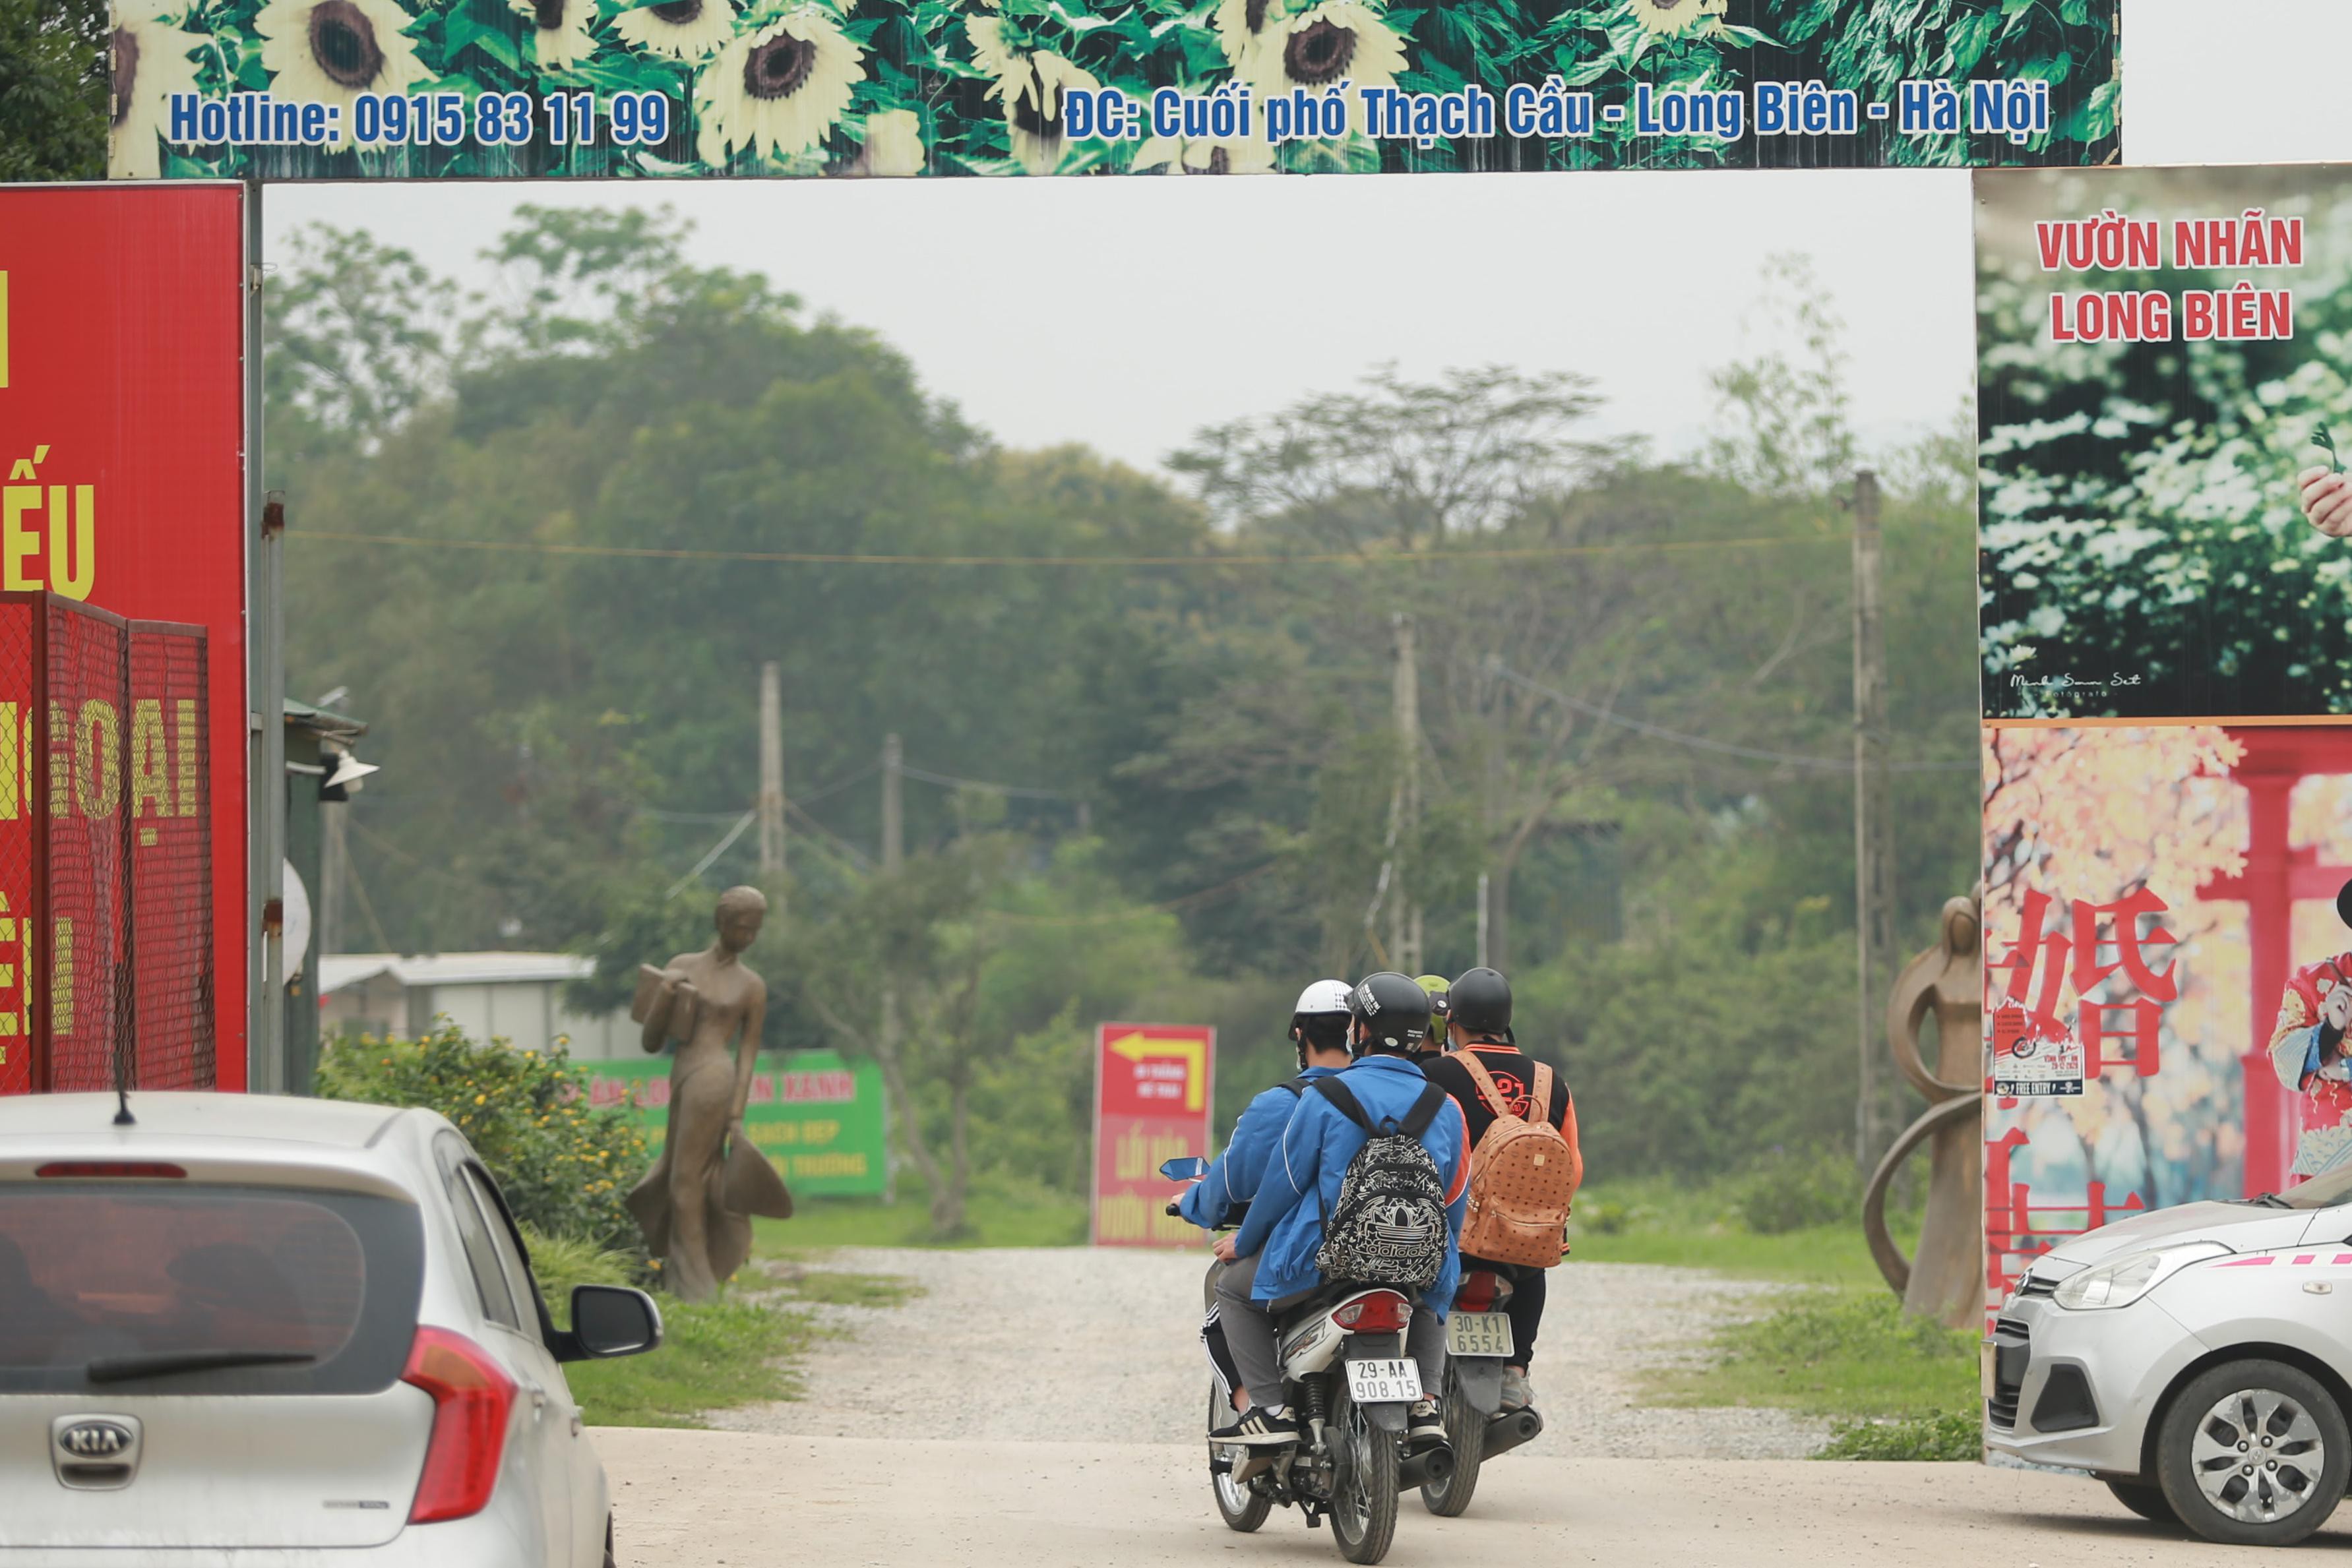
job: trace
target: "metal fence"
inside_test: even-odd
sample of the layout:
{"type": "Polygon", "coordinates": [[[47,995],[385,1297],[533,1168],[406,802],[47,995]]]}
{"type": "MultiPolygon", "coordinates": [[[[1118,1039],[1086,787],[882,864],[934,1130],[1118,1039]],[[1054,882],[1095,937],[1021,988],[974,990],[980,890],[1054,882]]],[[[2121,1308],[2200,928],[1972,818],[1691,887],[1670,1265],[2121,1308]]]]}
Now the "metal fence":
{"type": "Polygon", "coordinates": [[[212,882],[205,631],[202,627],[128,620],[49,593],[0,593],[0,1092],[213,1088],[216,1082],[212,973],[212,882]]]}

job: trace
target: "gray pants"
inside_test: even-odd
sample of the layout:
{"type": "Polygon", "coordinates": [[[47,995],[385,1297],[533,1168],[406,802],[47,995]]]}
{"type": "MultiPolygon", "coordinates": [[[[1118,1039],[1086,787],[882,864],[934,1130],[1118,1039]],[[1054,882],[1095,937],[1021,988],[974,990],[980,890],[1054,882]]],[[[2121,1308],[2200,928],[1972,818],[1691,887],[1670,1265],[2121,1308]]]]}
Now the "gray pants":
{"type": "MultiPolygon", "coordinates": [[[[1218,1318],[1233,1358],[1254,1405],[1269,1408],[1285,1403],[1285,1392],[1277,1354],[1276,1317],[1313,1292],[1300,1292],[1269,1302],[1251,1300],[1259,1256],[1234,1261],[1223,1271],[1216,1287],[1218,1318]]],[[[1417,1362],[1425,1396],[1435,1398],[1443,1389],[1446,1339],[1439,1317],[1415,1304],[1405,1337],[1405,1352],[1417,1362]]]]}

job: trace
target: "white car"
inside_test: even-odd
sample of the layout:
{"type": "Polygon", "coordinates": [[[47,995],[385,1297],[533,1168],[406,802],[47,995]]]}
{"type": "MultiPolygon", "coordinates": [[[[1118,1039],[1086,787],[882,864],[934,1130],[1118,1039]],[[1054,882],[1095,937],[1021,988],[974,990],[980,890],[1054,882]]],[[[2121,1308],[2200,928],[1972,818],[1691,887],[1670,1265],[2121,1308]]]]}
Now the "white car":
{"type": "Polygon", "coordinates": [[[457,1129],[431,1112],[273,1097],[131,1092],[122,1125],[113,1094],[66,1094],[0,1098],[0,1568],[312,1564],[587,1568],[613,1563],[607,1484],[560,1363],[652,1350],[661,1340],[659,1312],[642,1291],[587,1285],[573,1292],[570,1331],[556,1331],[541,1304],[521,1239],[495,1186],[457,1129]]]}
{"type": "Polygon", "coordinates": [[[2105,1480],[2121,1502],[2147,1519],[2177,1521],[2215,1542],[2289,1545],[2318,1530],[2346,1494],[2352,1450],[2352,1167],[2252,1201],[2193,1203],[2135,1217],[2069,1240],[2036,1260],[2000,1313],[1982,1354],[1989,1445],[1997,1451],[2036,1463],[2087,1470],[2105,1480]]]}

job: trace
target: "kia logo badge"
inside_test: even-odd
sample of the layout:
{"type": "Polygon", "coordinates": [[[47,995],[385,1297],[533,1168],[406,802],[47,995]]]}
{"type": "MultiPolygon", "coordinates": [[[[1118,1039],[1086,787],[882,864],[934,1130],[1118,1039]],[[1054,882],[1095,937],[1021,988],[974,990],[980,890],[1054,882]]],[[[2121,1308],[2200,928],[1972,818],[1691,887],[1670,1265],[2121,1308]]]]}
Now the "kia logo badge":
{"type": "Polygon", "coordinates": [[[89,1420],[66,1427],[57,1434],[56,1441],[62,1453],[75,1459],[104,1461],[123,1455],[131,1446],[133,1435],[128,1427],[113,1421],[89,1420]]]}

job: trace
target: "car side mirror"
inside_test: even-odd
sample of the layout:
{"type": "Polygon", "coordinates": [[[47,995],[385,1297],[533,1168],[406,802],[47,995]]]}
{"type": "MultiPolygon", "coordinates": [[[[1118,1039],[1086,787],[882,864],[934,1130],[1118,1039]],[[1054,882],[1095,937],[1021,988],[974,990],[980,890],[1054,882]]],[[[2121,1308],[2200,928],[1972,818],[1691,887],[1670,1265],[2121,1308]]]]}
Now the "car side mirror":
{"type": "Polygon", "coordinates": [[[1159,1167],[1162,1176],[1170,1180],[1196,1181],[1204,1177],[1209,1167],[1208,1162],[1199,1156],[1181,1156],[1168,1159],[1159,1167]]]}
{"type": "Polygon", "coordinates": [[[575,1285],[571,1297],[571,1329],[559,1351],[560,1361],[603,1359],[643,1354],[659,1347],[663,1337],[663,1324],[657,1305],[646,1292],[631,1288],[596,1284],[575,1285]]]}

